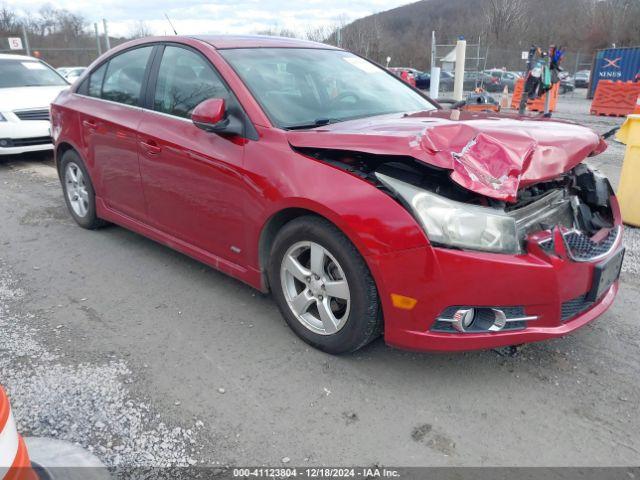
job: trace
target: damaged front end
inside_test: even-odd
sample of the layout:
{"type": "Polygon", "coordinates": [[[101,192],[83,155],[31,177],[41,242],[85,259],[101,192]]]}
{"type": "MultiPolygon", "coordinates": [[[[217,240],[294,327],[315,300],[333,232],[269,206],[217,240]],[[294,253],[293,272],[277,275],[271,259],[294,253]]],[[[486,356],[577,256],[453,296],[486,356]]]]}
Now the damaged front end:
{"type": "Polygon", "coordinates": [[[552,177],[520,184],[512,200],[499,199],[462,186],[452,178],[452,168],[441,168],[411,156],[375,154],[361,151],[296,147],[296,151],[360,178],[391,197],[414,218],[433,248],[411,248],[368,258],[381,274],[380,285],[385,312],[385,340],[395,346],[428,350],[462,350],[510,345],[563,336],[595,319],[610,307],[617,292],[617,282],[624,257],[620,212],[614,193],[607,179],[583,163],[574,164],[552,177]],[[416,300],[411,310],[400,309],[387,299],[393,292],[416,300]]]}
{"type": "Polygon", "coordinates": [[[440,195],[418,183],[407,182],[407,177],[387,168],[376,171],[376,178],[403,203],[407,205],[424,228],[431,242],[443,246],[500,253],[521,254],[526,252],[531,236],[535,236],[536,242],[546,251],[564,254],[577,261],[588,261],[607,254],[619,235],[619,228],[615,226],[615,216],[612,201],[613,191],[607,179],[583,163],[556,179],[519,190],[515,203],[507,203],[473,194],[465,203],[440,195]],[[556,247],[559,240],[564,244],[556,247]]]}
{"type": "Polygon", "coordinates": [[[532,249],[567,257],[577,261],[591,261],[607,254],[613,248],[620,233],[620,227],[616,226],[616,210],[612,189],[607,179],[583,163],[553,179],[520,188],[513,202],[502,201],[467,189],[451,179],[451,171],[428,165],[409,157],[379,155],[323,149],[297,149],[302,153],[346,170],[372,183],[402,204],[416,219],[434,246],[508,254],[523,254],[532,249]]]}
{"type": "Polygon", "coordinates": [[[576,261],[594,261],[607,255],[615,245],[621,229],[616,223],[616,209],[613,190],[607,179],[598,172],[591,169],[585,164],[581,164],[554,181],[532,186],[519,192],[517,203],[506,207],[505,212],[514,218],[519,237],[521,251],[526,250],[528,239],[532,246],[538,245],[547,252],[576,261]]]}

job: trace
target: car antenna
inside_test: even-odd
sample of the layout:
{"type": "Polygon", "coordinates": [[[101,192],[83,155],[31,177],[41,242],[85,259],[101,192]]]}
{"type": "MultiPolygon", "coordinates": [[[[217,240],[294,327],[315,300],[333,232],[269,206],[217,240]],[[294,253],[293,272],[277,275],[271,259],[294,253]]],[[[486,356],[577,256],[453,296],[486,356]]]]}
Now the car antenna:
{"type": "Polygon", "coordinates": [[[164,15],[167,20],[173,31],[176,36],[178,35],[176,30],[174,26],[166,13],[164,13],[164,15]]]}

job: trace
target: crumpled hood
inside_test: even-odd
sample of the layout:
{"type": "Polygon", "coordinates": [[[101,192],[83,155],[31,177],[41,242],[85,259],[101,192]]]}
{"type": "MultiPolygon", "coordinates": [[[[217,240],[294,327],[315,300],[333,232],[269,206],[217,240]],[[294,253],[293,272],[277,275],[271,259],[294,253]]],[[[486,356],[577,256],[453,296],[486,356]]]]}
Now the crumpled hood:
{"type": "Polygon", "coordinates": [[[408,115],[394,114],[342,122],[313,129],[287,132],[289,143],[295,147],[301,147],[355,151],[381,155],[394,155],[409,156],[435,167],[451,170],[451,180],[472,191],[496,199],[514,202],[520,187],[552,179],[576,166],[588,156],[600,153],[606,149],[606,143],[592,130],[575,124],[540,118],[503,114],[498,115],[485,113],[437,110],[408,115]]]}

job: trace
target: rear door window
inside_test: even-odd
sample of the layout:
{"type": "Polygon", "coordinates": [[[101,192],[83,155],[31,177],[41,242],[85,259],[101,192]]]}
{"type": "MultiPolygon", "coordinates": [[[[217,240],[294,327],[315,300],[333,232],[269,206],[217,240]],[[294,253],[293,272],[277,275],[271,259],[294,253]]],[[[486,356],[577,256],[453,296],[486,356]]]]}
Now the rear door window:
{"type": "Polygon", "coordinates": [[[102,86],[101,98],[120,103],[131,105],[138,105],[140,100],[141,92],[147,66],[153,47],[149,46],[127,51],[114,57],[108,62],[102,86]]]}
{"type": "Polygon", "coordinates": [[[103,82],[108,63],[105,63],[96,70],[91,74],[88,80],[88,95],[97,98],[101,97],[102,87],[103,82]]]}

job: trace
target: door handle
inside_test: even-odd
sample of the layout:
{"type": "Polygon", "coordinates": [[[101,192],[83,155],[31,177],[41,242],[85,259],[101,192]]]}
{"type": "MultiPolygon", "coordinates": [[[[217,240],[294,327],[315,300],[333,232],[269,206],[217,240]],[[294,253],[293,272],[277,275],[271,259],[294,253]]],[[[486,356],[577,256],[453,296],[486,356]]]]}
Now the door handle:
{"type": "Polygon", "coordinates": [[[97,122],[96,122],[92,120],[83,120],[82,125],[87,128],[91,130],[93,130],[97,129],[97,122]]]}
{"type": "Polygon", "coordinates": [[[155,141],[151,140],[147,140],[145,141],[140,141],[141,146],[148,154],[152,155],[156,155],[160,153],[162,149],[161,148],[155,141]]]}

